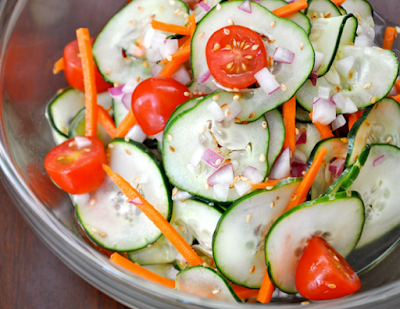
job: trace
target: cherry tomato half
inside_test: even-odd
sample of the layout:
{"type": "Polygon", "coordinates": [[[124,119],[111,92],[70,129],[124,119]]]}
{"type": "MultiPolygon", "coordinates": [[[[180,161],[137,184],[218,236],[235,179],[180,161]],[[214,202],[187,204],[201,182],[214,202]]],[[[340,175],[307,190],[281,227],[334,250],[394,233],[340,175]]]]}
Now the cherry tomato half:
{"type": "Polygon", "coordinates": [[[185,96],[185,92],[189,92],[188,88],[182,84],[171,78],[159,77],[154,77],[145,80],[138,85],[132,95],[132,110],[139,124],[146,135],[155,135],[163,130],[170,116],[177,106],[187,101],[189,96],[185,96]]]}
{"type": "MultiPolygon", "coordinates": [[[[82,62],[80,57],[79,59],[79,49],[77,40],[74,40],[65,46],[63,55],[64,65],[64,73],[68,83],[72,87],[80,91],[84,92],[84,83],[83,79],[82,62]]],[[[105,81],[99,72],[97,66],[95,66],[95,77],[97,93],[105,92],[109,88],[114,86],[105,81]]],[[[95,38],[91,38],[91,43],[93,44],[95,38]]]]}
{"type": "Polygon", "coordinates": [[[329,300],[343,297],[351,294],[357,291],[362,286],[359,278],[355,272],[343,257],[339,255],[335,249],[324,239],[319,237],[314,237],[307,246],[297,266],[295,279],[296,287],[301,295],[311,300],[329,300]]]}
{"type": "Polygon", "coordinates": [[[262,40],[259,34],[246,27],[234,25],[222,28],[214,33],[210,38],[206,47],[206,56],[207,62],[211,75],[221,84],[226,87],[243,89],[248,87],[256,82],[254,75],[267,65],[267,53],[262,40]]]}
{"type": "Polygon", "coordinates": [[[74,138],[67,141],[53,148],[47,155],[44,162],[45,167],[49,175],[58,186],[65,191],[71,194],[82,194],[90,192],[99,187],[104,181],[106,174],[102,167],[103,164],[106,164],[106,156],[103,144],[98,138],[87,137],[91,141],[90,145],[82,149],[78,149],[74,138]]]}

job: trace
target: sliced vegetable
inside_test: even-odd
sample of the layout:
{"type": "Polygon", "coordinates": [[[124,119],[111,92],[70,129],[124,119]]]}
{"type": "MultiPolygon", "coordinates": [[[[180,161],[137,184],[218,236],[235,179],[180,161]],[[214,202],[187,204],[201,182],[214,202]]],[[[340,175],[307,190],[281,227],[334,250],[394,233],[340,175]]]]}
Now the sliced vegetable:
{"type": "Polygon", "coordinates": [[[59,60],[58,59],[54,65],[53,70],[53,74],[56,74],[63,70],[64,70],[64,60],[65,59],[61,58],[59,60]]]}
{"type": "Polygon", "coordinates": [[[107,111],[101,106],[98,106],[98,121],[107,132],[111,138],[115,138],[115,130],[116,130],[114,121],[107,111]]]}
{"type": "Polygon", "coordinates": [[[303,10],[307,8],[308,6],[307,0],[297,0],[282,7],[274,10],[273,13],[278,16],[281,17],[286,17],[292,14],[303,10]]]}
{"type": "Polygon", "coordinates": [[[174,24],[169,24],[155,20],[154,18],[150,23],[152,28],[156,30],[158,30],[171,33],[183,35],[191,35],[191,32],[189,28],[182,26],[174,24]]]}
{"type": "Polygon", "coordinates": [[[295,128],[296,116],[296,96],[292,98],[287,102],[283,104],[282,111],[283,116],[285,125],[285,142],[283,147],[285,150],[288,146],[292,152],[293,151],[294,151],[296,146],[295,144],[296,140],[295,135],[296,130],[295,132],[296,126],[295,128]]]}
{"type": "MultiPolygon", "coordinates": [[[[324,139],[334,137],[333,133],[331,131],[327,125],[322,124],[318,122],[313,122],[314,125],[320,133],[321,137],[322,138],[324,139]]],[[[310,119],[313,120],[313,112],[312,110],[309,114],[310,119]]]]}

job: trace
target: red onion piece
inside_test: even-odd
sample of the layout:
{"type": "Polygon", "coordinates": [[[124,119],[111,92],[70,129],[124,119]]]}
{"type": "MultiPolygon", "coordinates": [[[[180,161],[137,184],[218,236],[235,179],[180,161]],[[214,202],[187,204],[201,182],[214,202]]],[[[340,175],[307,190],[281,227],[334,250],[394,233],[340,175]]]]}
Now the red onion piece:
{"type": "Polygon", "coordinates": [[[296,145],[298,145],[305,144],[307,141],[307,131],[303,129],[299,129],[300,132],[299,135],[296,136],[296,145]]]}
{"type": "Polygon", "coordinates": [[[226,184],[218,184],[214,186],[213,185],[213,189],[215,198],[221,201],[226,201],[228,197],[229,193],[230,185],[226,184]]]}
{"type": "Polygon", "coordinates": [[[309,79],[310,79],[313,86],[316,86],[318,78],[318,74],[312,72],[309,77],[309,79]]]}
{"type": "Polygon", "coordinates": [[[283,47],[278,47],[275,51],[274,55],[273,56],[273,60],[280,63],[292,64],[295,56],[295,53],[283,47]]]}
{"type": "Polygon", "coordinates": [[[330,98],[330,88],[326,87],[318,87],[318,97],[324,99],[329,100],[330,98]]]}
{"type": "Polygon", "coordinates": [[[126,137],[137,142],[142,143],[146,140],[147,136],[142,130],[140,126],[137,124],[136,124],[129,130],[125,137],[126,137]]]}
{"type": "Polygon", "coordinates": [[[314,66],[312,72],[317,72],[321,66],[324,56],[324,54],[319,52],[315,51],[315,61],[314,66]]]}
{"type": "Polygon", "coordinates": [[[252,0],[255,2],[259,4],[261,4],[261,0],[252,0]]]}
{"type": "Polygon", "coordinates": [[[246,194],[246,193],[252,189],[253,188],[249,185],[248,185],[246,181],[238,181],[234,183],[234,188],[236,192],[240,197],[246,194]]]}
{"type": "Polygon", "coordinates": [[[340,116],[337,116],[335,120],[331,123],[332,130],[334,131],[342,127],[346,124],[346,120],[343,115],[338,115],[340,116]]]}
{"type": "Polygon", "coordinates": [[[366,47],[370,47],[374,46],[374,40],[368,35],[360,35],[355,38],[355,42],[354,45],[357,46],[366,47]]]}
{"type": "Polygon", "coordinates": [[[162,66],[157,64],[157,65],[152,66],[151,69],[151,73],[152,77],[157,76],[158,76],[158,75],[161,71],[163,67],[162,66]]]}
{"type": "Polygon", "coordinates": [[[286,148],[275,162],[273,166],[269,175],[270,180],[271,179],[280,179],[285,178],[290,176],[290,152],[289,148],[286,148]]]}
{"type": "Polygon", "coordinates": [[[234,172],[232,164],[231,163],[224,166],[215,172],[209,177],[207,181],[210,186],[221,185],[228,185],[228,186],[233,182],[234,176],[234,172]]]}
{"type": "Polygon", "coordinates": [[[251,7],[251,5],[250,0],[245,0],[238,8],[243,11],[247,13],[251,13],[252,12],[251,7]]]}
{"type": "Polygon", "coordinates": [[[329,171],[331,171],[335,177],[339,177],[340,175],[343,171],[345,163],[345,159],[343,158],[338,158],[331,163],[330,163],[329,167],[329,171]]]}
{"type": "Polygon", "coordinates": [[[91,146],[92,144],[91,140],[86,137],[78,136],[74,138],[75,143],[78,150],[83,149],[83,148],[91,146]]]}
{"type": "Polygon", "coordinates": [[[212,117],[214,120],[219,122],[225,119],[225,115],[218,103],[217,103],[214,101],[207,106],[207,110],[211,113],[212,117]]]}
{"type": "Polygon", "coordinates": [[[223,164],[224,160],[225,160],[223,156],[220,155],[211,149],[209,148],[207,148],[203,154],[201,158],[201,160],[208,164],[210,166],[216,169],[218,169],[223,164]]]}
{"type": "Polygon", "coordinates": [[[129,201],[130,204],[141,205],[143,205],[143,203],[139,197],[134,198],[133,200],[129,201]]]}
{"type": "Polygon", "coordinates": [[[132,93],[128,94],[124,94],[121,101],[128,110],[131,108],[132,94],[132,93]]]}
{"type": "Polygon", "coordinates": [[[173,194],[171,199],[174,201],[182,201],[190,198],[193,197],[191,194],[185,191],[178,190],[176,194],[174,196],[173,194]]]}
{"type": "Polygon", "coordinates": [[[198,166],[204,153],[206,149],[203,145],[200,144],[196,149],[193,154],[190,160],[190,163],[194,166],[198,166]]]}
{"type": "Polygon", "coordinates": [[[263,181],[263,177],[257,169],[251,166],[248,166],[243,172],[243,176],[244,176],[254,184],[260,183],[263,181]]]}
{"type": "Polygon", "coordinates": [[[198,83],[201,84],[205,83],[209,78],[211,75],[210,71],[207,71],[203,73],[199,76],[198,81],[198,83]]]}
{"type": "Polygon", "coordinates": [[[263,68],[263,69],[256,73],[254,76],[262,89],[269,95],[280,89],[280,85],[276,80],[275,78],[270,72],[267,68],[263,68]]]}
{"type": "Polygon", "coordinates": [[[172,55],[177,52],[179,48],[177,39],[168,39],[164,41],[164,44],[160,49],[161,54],[165,60],[169,55],[172,55]]]}
{"type": "Polygon", "coordinates": [[[318,122],[322,124],[327,125],[329,124],[336,119],[336,106],[332,101],[319,98],[313,103],[313,122],[318,122]]]}
{"type": "Polygon", "coordinates": [[[120,100],[124,94],[122,91],[124,85],[119,85],[121,86],[109,88],[108,91],[110,95],[113,99],[120,100]]]}
{"type": "Polygon", "coordinates": [[[351,114],[357,112],[358,110],[357,106],[354,103],[349,97],[345,98],[341,93],[337,93],[333,95],[332,95],[331,99],[333,103],[335,103],[337,107],[342,111],[340,112],[347,114],[351,114]]]}
{"type": "Polygon", "coordinates": [[[297,149],[296,148],[294,152],[293,150],[291,161],[293,166],[294,165],[305,165],[307,162],[307,158],[306,154],[305,154],[301,151],[297,149]]]}
{"type": "Polygon", "coordinates": [[[198,5],[201,7],[207,12],[211,10],[211,7],[206,3],[203,2],[205,1],[200,1],[198,5]]]}
{"type": "Polygon", "coordinates": [[[137,79],[133,77],[129,77],[127,81],[123,87],[122,90],[123,93],[128,94],[132,94],[137,86],[138,84],[138,83],[137,79]]]}
{"type": "Polygon", "coordinates": [[[290,174],[291,177],[302,177],[304,176],[303,173],[304,172],[306,171],[306,164],[295,164],[297,165],[292,165],[292,168],[290,174]]]}
{"type": "Polygon", "coordinates": [[[240,101],[235,100],[233,101],[227,105],[227,109],[229,109],[230,113],[226,118],[227,121],[231,121],[235,119],[242,111],[242,108],[239,102],[240,101]]]}
{"type": "Polygon", "coordinates": [[[180,83],[184,85],[186,85],[191,82],[191,78],[185,67],[182,65],[178,70],[177,72],[172,75],[172,78],[179,82],[180,83]]]}
{"type": "Polygon", "coordinates": [[[387,156],[383,155],[374,160],[373,165],[374,167],[379,165],[382,164],[385,160],[386,162],[386,157],[387,156]]]}

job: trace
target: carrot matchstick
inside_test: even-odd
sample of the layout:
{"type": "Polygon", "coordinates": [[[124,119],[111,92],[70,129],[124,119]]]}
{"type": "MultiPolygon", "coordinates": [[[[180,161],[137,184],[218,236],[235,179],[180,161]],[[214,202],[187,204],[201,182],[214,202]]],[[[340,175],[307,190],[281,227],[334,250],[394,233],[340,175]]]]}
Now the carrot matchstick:
{"type": "Polygon", "coordinates": [[[130,108],[128,113],[122,121],[117,127],[115,133],[115,137],[124,137],[129,131],[137,122],[132,110],[130,108]]]}
{"type": "Polygon", "coordinates": [[[57,61],[56,62],[53,67],[53,74],[57,74],[58,73],[64,69],[64,62],[63,58],[61,58],[57,61]]]}
{"type": "Polygon", "coordinates": [[[295,150],[295,141],[296,143],[295,137],[296,139],[295,133],[296,129],[295,125],[296,119],[296,96],[293,96],[290,100],[283,104],[282,111],[283,116],[284,120],[285,130],[285,139],[283,149],[290,148],[290,152],[295,150]]]}
{"type": "MultiPolygon", "coordinates": [[[[333,133],[332,132],[327,125],[324,125],[317,122],[313,122],[313,123],[317,129],[320,133],[321,137],[324,139],[334,137],[333,133]]],[[[309,114],[311,120],[313,120],[313,112],[312,110],[309,114]]]]}
{"type": "Polygon", "coordinates": [[[115,132],[116,130],[114,121],[107,111],[101,106],[98,106],[98,120],[99,122],[106,131],[111,138],[114,139],[115,137],[115,132]]]}
{"type": "Polygon", "coordinates": [[[274,10],[271,12],[280,17],[286,17],[294,13],[298,12],[307,8],[308,6],[307,0],[298,0],[296,1],[291,3],[274,10]]]}

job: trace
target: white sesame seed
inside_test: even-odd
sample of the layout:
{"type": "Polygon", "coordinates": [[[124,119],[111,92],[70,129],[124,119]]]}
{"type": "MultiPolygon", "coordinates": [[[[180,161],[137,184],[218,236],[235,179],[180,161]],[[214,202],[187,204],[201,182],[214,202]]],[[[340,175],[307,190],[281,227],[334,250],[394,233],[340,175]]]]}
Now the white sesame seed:
{"type": "Polygon", "coordinates": [[[300,133],[299,129],[296,127],[295,130],[295,134],[297,137],[300,133]]]}
{"type": "Polygon", "coordinates": [[[236,94],[235,96],[234,94],[233,100],[237,101],[238,100],[242,97],[238,94],[236,94]]]}
{"type": "Polygon", "coordinates": [[[98,234],[100,235],[99,236],[103,237],[107,237],[107,233],[103,232],[102,232],[98,234]]]}
{"type": "Polygon", "coordinates": [[[111,71],[112,70],[108,69],[106,71],[106,75],[110,75],[111,71]]]}
{"type": "Polygon", "coordinates": [[[68,144],[69,147],[73,147],[75,144],[75,142],[73,141],[68,144]]]}
{"type": "Polygon", "coordinates": [[[208,263],[204,262],[203,262],[202,266],[205,267],[210,267],[210,265],[208,263]]]}
{"type": "Polygon", "coordinates": [[[211,292],[215,295],[221,292],[221,290],[220,289],[216,289],[211,292]]]}
{"type": "Polygon", "coordinates": [[[372,84],[373,83],[368,83],[364,85],[364,88],[367,89],[371,88],[372,84]]]}
{"type": "Polygon", "coordinates": [[[281,83],[281,87],[282,91],[286,91],[287,90],[287,86],[285,84],[281,83]]]}
{"type": "Polygon", "coordinates": [[[271,190],[275,187],[271,186],[268,186],[267,185],[266,190],[271,190]]]}
{"type": "Polygon", "coordinates": [[[190,92],[184,92],[184,96],[189,97],[190,96],[190,92]]]}
{"type": "Polygon", "coordinates": [[[167,55],[167,59],[168,61],[172,61],[173,58],[172,55],[167,55]]]}
{"type": "Polygon", "coordinates": [[[377,96],[375,95],[371,98],[370,103],[372,103],[373,104],[377,102],[377,96]]]}
{"type": "Polygon", "coordinates": [[[225,111],[225,116],[228,117],[229,117],[231,113],[229,108],[228,107],[225,111]]]}
{"type": "Polygon", "coordinates": [[[249,271],[250,274],[253,274],[255,271],[255,265],[254,267],[253,265],[249,271]]]}
{"type": "Polygon", "coordinates": [[[94,206],[96,202],[96,200],[95,199],[91,199],[89,203],[90,206],[94,206]]]}
{"type": "Polygon", "coordinates": [[[129,155],[131,155],[131,152],[127,149],[125,149],[125,152],[129,155]]]}
{"type": "Polygon", "coordinates": [[[302,304],[300,305],[307,305],[311,303],[308,301],[304,301],[300,303],[302,304]]]}
{"type": "Polygon", "coordinates": [[[268,126],[267,122],[265,121],[263,121],[262,124],[263,129],[266,129],[268,126]]]}
{"type": "Polygon", "coordinates": [[[222,6],[218,3],[216,7],[217,11],[220,11],[222,8],[222,6]]]}
{"type": "Polygon", "coordinates": [[[249,213],[246,217],[246,222],[249,223],[252,217],[251,213],[250,215],[249,213]]]}
{"type": "Polygon", "coordinates": [[[209,189],[209,185],[207,181],[205,184],[205,189],[208,190],[209,189]]]}
{"type": "Polygon", "coordinates": [[[218,101],[220,97],[220,95],[218,94],[214,96],[213,95],[213,100],[216,101],[218,101]]]}
{"type": "Polygon", "coordinates": [[[173,139],[172,135],[168,133],[167,135],[167,139],[170,141],[174,140],[173,139]]]}
{"type": "Polygon", "coordinates": [[[137,177],[134,181],[134,183],[138,183],[140,181],[140,177],[137,177]]]}
{"type": "Polygon", "coordinates": [[[113,149],[114,147],[114,145],[112,144],[108,144],[108,148],[113,149]]]}
{"type": "Polygon", "coordinates": [[[205,33],[204,32],[200,32],[198,35],[198,36],[200,39],[204,37],[205,33]]]}
{"type": "Polygon", "coordinates": [[[387,144],[391,143],[392,139],[392,137],[388,137],[386,141],[387,144]]]}
{"type": "Polygon", "coordinates": [[[161,6],[159,9],[160,13],[161,12],[164,10],[164,6],[161,6]]]}
{"type": "Polygon", "coordinates": [[[276,20],[272,21],[270,26],[272,27],[272,28],[276,26],[276,21],[274,21],[276,20]]]}
{"type": "Polygon", "coordinates": [[[186,230],[184,226],[179,225],[178,228],[183,232],[187,231],[186,230]]]}
{"type": "Polygon", "coordinates": [[[295,201],[297,199],[297,195],[292,195],[290,199],[290,201],[295,201]]]}
{"type": "Polygon", "coordinates": [[[204,133],[206,129],[205,126],[201,126],[199,129],[199,133],[202,134],[204,133]]]}
{"type": "Polygon", "coordinates": [[[174,196],[179,192],[178,188],[174,187],[176,188],[173,188],[172,193],[173,197],[174,196]]]}
{"type": "Polygon", "coordinates": [[[92,232],[96,233],[100,232],[99,231],[97,228],[93,227],[91,229],[92,232]]]}
{"type": "Polygon", "coordinates": [[[125,137],[124,139],[127,143],[128,142],[130,141],[129,137],[125,137]]]}
{"type": "Polygon", "coordinates": [[[221,159],[217,159],[215,163],[215,166],[219,166],[222,162],[221,159]]]}
{"type": "Polygon", "coordinates": [[[304,43],[302,41],[300,44],[300,48],[302,51],[304,47],[304,43]]]}
{"type": "Polygon", "coordinates": [[[173,0],[171,0],[169,1],[170,5],[175,5],[175,1],[173,0]]]}
{"type": "Polygon", "coordinates": [[[270,208],[275,208],[275,203],[273,200],[270,205],[270,208]]]}
{"type": "Polygon", "coordinates": [[[265,154],[261,154],[259,158],[260,163],[261,162],[265,162],[266,161],[266,157],[265,154]]]}

